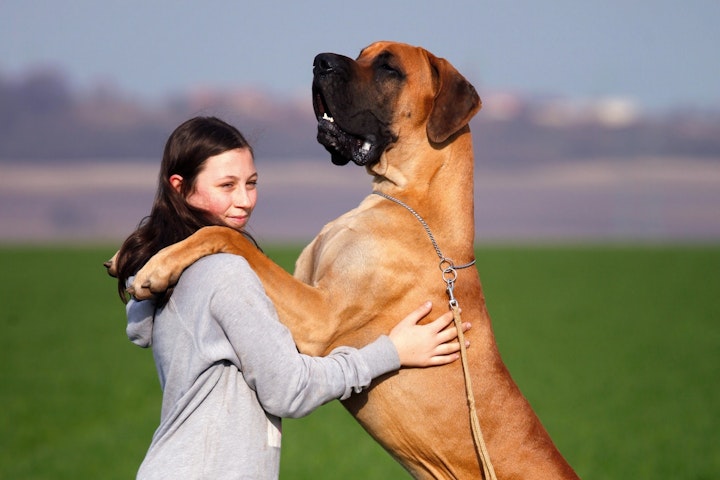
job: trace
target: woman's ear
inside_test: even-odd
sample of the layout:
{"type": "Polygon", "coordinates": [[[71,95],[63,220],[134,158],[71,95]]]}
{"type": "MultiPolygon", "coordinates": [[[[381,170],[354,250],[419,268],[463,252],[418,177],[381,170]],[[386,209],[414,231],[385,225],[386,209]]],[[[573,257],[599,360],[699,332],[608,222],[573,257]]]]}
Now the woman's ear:
{"type": "Polygon", "coordinates": [[[183,182],[183,178],[179,175],[177,174],[173,174],[169,179],[171,186],[175,189],[177,193],[181,193],[182,184],[183,182]]]}

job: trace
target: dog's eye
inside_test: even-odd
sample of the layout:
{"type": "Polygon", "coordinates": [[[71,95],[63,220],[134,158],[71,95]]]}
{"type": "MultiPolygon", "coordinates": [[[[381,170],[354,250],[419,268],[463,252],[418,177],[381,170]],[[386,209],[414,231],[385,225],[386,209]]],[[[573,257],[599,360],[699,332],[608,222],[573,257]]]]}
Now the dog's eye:
{"type": "Polygon", "coordinates": [[[387,63],[384,63],[379,66],[381,72],[396,77],[400,78],[404,77],[402,72],[391,65],[387,63]]]}

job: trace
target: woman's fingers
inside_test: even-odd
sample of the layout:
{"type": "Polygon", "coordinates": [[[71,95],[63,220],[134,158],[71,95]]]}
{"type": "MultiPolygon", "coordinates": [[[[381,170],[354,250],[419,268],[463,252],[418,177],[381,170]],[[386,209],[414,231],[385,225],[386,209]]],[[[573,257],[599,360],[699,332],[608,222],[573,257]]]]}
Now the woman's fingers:
{"type": "MultiPolygon", "coordinates": [[[[453,326],[445,329],[441,331],[437,334],[439,338],[443,343],[448,342],[458,337],[457,327],[453,326]]],[[[462,327],[463,333],[468,331],[471,327],[471,324],[468,322],[463,322],[462,327]]]]}
{"type": "Polygon", "coordinates": [[[453,311],[449,311],[444,314],[428,324],[426,325],[430,328],[437,332],[439,332],[446,328],[453,320],[453,311]]]}
{"type": "Polygon", "coordinates": [[[429,313],[432,307],[432,303],[428,301],[417,308],[412,312],[405,317],[400,323],[410,325],[415,325],[429,313]]]}

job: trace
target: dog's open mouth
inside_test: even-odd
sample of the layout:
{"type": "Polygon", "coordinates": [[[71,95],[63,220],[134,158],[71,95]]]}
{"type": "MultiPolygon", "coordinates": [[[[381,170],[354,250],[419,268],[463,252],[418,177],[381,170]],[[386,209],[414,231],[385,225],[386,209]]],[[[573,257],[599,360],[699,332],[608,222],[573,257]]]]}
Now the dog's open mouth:
{"type": "Polygon", "coordinates": [[[331,153],[332,162],[337,165],[344,165],[351,161],[358,165],[362,166],[376,162],[381,153],[375,141],[375,136],[371,134],[361,136],[350,133],[342,128],[332,115],[327,106],[322,95],[317,88],[313,88],[313,105],[318,124],[317,140],[331,153]]]}

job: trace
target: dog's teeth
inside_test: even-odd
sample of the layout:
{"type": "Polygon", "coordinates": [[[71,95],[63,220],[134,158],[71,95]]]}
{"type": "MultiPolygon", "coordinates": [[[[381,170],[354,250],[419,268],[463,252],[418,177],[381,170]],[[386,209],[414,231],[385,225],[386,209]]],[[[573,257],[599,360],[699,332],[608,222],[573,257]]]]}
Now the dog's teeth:
{"type": "Polygon", "coordinates": [[[326,113],[324,113],[322,119],[328,121],[332,123],[334,123],[334,121],[333,117],[331,117],[326,113]]]}
{"type": "Polygon", "coordinates": [[[371,143],[369,141],[365,141],[362,146],[361,148],[363,152],[367,152],[369,151],[371,147],[371,143]]]}

